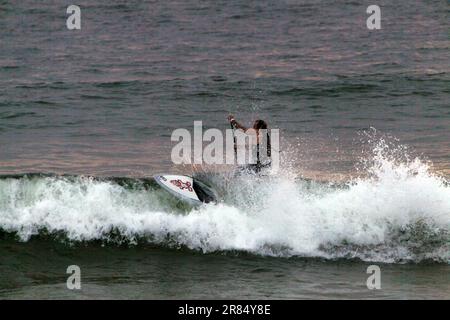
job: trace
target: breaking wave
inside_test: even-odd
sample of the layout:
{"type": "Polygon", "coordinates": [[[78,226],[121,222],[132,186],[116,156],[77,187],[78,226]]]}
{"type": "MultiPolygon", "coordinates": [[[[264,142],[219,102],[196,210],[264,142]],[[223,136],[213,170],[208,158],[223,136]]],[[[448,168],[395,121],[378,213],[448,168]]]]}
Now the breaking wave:
{"type": "Polygon", "coordinates": [[[0,177],[0,230],[4,237],[11,237],[18,241],[27,241],[33,238],[49,237],[73,243],[96,241],[109,244],[153,245],[197,250],[205,253],[230,251],[284,257],[318,257],[328,259],[346,258],[391,263],[433,261],[450,263],[450,186],[446,179],[433,173],[428,163],[417,159],[398,160],[382,140],[373,150],[373,155],[366,161],[363,174],[339,185],[309,181],[287,174],[264,177],[242,176],[229,180],[221,186],[223,200],[218,204],[209,204],[186,211],[150,179],[97,179],[88,177],[29,175],[0,177]]]}

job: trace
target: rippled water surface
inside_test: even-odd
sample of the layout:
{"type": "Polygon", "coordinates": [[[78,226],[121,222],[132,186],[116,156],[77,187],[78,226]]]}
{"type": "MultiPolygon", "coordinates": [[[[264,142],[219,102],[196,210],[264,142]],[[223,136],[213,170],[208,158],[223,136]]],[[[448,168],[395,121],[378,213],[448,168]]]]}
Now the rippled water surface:
{"type": "Polygon", "coordinates": [[[247,298],[450,298],[450,228],[450,78],[449,1],[378,1],[382,11],[382,30],[369,31],[366,27],[368,1],[176,1],[78,1],[82,14],[82,30],[67,31],[65,1],[0,1],[0,257],[0,298],[247,298]],[[206,174],[221,194],[220,204],[186,209],[158,188],[150,176],[160,172],[191,172],[172,166],[170,135],[175,128],[193,129],[193,121],[202,120],[205,128],[228,129],[226,118],[229,112],[248,125],[256,118],[268,120],[270,128],[280,128],[282,168],[278,175],[266,178],[242,177],[231,180],[221,174],[206,174]],[[77,263],[83,271],[83,290],[74,292],[66,290],[66,267],[77,263]],[[367,266],[377,263],[382,269],[382,290],[367,290],[367,266]]]}

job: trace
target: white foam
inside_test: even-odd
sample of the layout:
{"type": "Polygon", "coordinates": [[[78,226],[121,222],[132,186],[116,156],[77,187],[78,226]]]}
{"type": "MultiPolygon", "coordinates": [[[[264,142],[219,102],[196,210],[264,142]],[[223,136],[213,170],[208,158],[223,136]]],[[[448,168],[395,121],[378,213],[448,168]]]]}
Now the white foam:
{"type": "Polygon", "coordinates": [[[235,184],[241,189],[228,197],[227,202],[216,205],[206,205],[185,215],[172,212],[159,199],[155,192],[125,189],[111,182],[103,182],[82,178],[73,181],[59,178],[19,179],[0,179],[0,226],[3,230],[16,233],[24,242],[44,228],[51,232],[65,232],[68,238],[76,241],[85,240],[107,239],[112,229],[119,230],[121,235],[131,241],[138,237],[145,237],[149,242],[165,244],[168,240],[189,248],[209,252],[219,250],[241,250],[261,255],[323,257],[327,258],[346,257],[357,257],[367,260],[390,262],[429,259],[449,262],[448,238],[450,215],[450,188],[446,180],[431,173],[429,166],[418,160],[400,163],[386,156],[380,151],[374,157],[372,166],[367,170],[372,176],[351,181],[346,188],[315,187],[312,191],[301,182],[281,176],[272,178],[272,183],[257,182],[251,179],[235,184]],[[440,236],[445,236],[441,241],[433,241],[440,236]]]}

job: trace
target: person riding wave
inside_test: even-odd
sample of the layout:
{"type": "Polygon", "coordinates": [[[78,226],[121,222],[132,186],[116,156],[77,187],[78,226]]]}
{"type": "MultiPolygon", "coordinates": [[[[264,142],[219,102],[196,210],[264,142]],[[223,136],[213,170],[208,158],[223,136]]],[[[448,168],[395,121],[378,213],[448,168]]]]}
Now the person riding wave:
{"type": "MultiPolygon", "coordinates": [[[[270,167],[271,163],[270,159],[271,157],[271,151],[270,136],[268,132],[268,126],[266,121],[258,119],[254,121],[252,128],[248,128],[236,121],[234,116],[230,114],[228,117],[228,120],[233,128],[241,130],[245,133],[249,135],[256,135],[256,163],[247,164],[243,169],[247,171],[251,171],[256,173],[260,172],[262,168],[270,167]],[[263,147],[266,147],[266,151],[267,159],[262,152],[263,147]],[[264,133],[267,135],[264,138],[264,133]]],[[[237,152],[237,148],[236,139],[235,140],[235,152],[237,152]]]]}

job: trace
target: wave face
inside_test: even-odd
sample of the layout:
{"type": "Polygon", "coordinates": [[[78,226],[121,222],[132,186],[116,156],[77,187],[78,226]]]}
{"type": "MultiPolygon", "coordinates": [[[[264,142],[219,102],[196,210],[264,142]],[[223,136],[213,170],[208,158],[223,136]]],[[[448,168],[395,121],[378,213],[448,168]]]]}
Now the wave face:
{"type": "Polygon", "coordinates": [[[418,159],[399,161],[389,154],[386,146],[378,145],[366,165],[364,175],[341,185],[335,185],[303,180],[287,173],[272,177],[240,176],[221,186],[223,201],[217,205],[209,204],[196,209],[184,210],[168,195],[148,179],[97,179],[86,177],[27,175],[16,177],[1,177],[0,182],[0,231],[22,242],[35,237],[49,237],[70,242],[83,242],[98,241],[109,244],[139,244],[191,249],[206,253],[219,251],[246,252],[254,254],[284,257],[316,257],[328,259],[346,258],[391,263],[433,261],[450,263],[450,186],[446,179],[433,174],[428,164],[418,159]]]}

